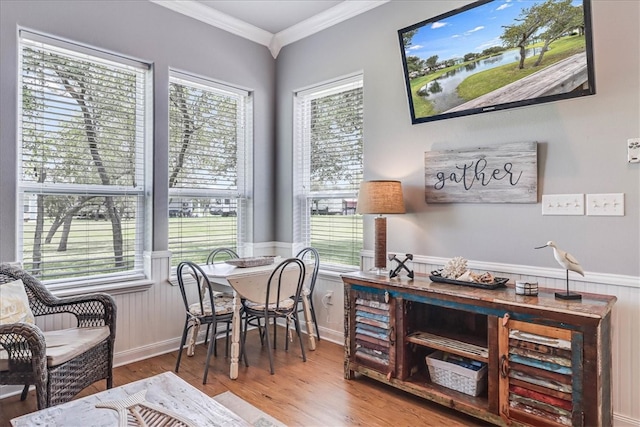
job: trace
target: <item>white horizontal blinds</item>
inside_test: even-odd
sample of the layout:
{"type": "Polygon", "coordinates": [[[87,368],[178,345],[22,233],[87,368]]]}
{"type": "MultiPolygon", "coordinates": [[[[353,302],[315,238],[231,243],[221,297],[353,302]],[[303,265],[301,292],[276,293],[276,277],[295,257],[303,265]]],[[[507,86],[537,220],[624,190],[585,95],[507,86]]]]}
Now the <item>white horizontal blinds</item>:
{"type": "Polygon", "coordinates": [[[237,183],[238,173],[236,152],[238,147],[238,128],[242,113],[242,100],[240,96],[232,93],[205,87],[172,77],[170,85],[170,188],[187,188],[237,192],[237,183]]]}
{"type": "Polygon", "coordinates": [[[226,247],[236,250],[238,245],[238,200],[234,198],[219,199],[213,198],[179,197],[170,197],[169,208],[169,239],[168,246],[172,254],[172,263],[175,267],[179,262],[187,260],[197,262],[205,262],[208,254],[213,248],[226,247]]]}
{"type": "Polygon", "coordinates": [[[75,52],[75,45],[21,31],[20,50],[20,163],[19,192],[24,209],[24,221],[20,224],[22,257],[24,266],[43,280],[106,275],[142,274],[142,257],[144,197],[144,156],[145,90],[150,66],[129,60],[124,63],[117,57],[97,51],[92,55],[87,47],[75,52]]]}
{"type": "Polygon", "coordinates": [[[311,98],[309,102],[310,150],[310,189],[311,193],[335,191],[357,192],[362,176],[362,130],[363,104],[362,99],[363,93],[361,82],[353,82],[340,87],[341,91],[311,98]]]}
{"type": "Polygon", "coordinates": [[[358,75],[297,93],[295,102],[297,182],[297,205],[294,213],[300,229],[296,234],[296,242],[301,241],[299,245],[310,245],[318,249],[323,264],[359,265],[359,254],[362,248],[362,217],[355,214],[355,203],[358,188],[363,176],[363,144],[362,140],[363,124],[363,97],[362,76],[358,75]]]}
{"type": "Polygon", "coordinates": [[[249,94],[245,91],[235,89],[174,72],[170,78],[169,211],[169,249],[172,253],[173,266],[184,260],[204,262],[211,249],[218,247],[227,247],[237,250],[241,240],[239,221],[245,213],[241,201],[245,196],[244,178],[246,163],[244,158],[247,126],[246,106],[249,94]]]}

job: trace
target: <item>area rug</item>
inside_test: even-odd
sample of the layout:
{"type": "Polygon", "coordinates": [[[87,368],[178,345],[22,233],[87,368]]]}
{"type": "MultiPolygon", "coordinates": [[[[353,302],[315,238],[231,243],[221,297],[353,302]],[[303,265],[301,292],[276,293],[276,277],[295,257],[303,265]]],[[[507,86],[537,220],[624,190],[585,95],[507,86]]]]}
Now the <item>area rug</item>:
{"type": "Polygon", "coordinates": [[[232,411],[240,417],[255,427],[286,427],[284,424],[250,404],[231,392],[228,391],[212,397],[215,400],[232,411]]]}

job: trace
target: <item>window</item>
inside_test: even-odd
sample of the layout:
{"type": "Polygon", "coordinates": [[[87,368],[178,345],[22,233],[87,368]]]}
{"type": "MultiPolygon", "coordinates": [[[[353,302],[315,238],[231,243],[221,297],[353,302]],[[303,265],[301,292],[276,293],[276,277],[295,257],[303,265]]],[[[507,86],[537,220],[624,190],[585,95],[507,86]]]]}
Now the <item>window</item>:
{"type": "Polygon", "coordinates": [[[170,112],[169,135],[169,249],[172,253],[172,266],[184,260],[204,262],[210,250],[216,247],[229,247],[242,254],[244,243],[250,241],[249,222],[249,206],[250,174],[252,169],[250,149],[252,118],[249,92],[172,71],[169,92],[170,112]]]}
{"type": "Polygon", "coordinates": [[[363,139],[363,93],[362,76],[359,75],[296,93],[294,100],[294,154],[295,158],[294,211],[294,250],[310,245],[316,248],[325,267],[329,264],[349,266],[359,265],[359,257],[362,246],[362,216],[355,213],[358,188],[363,176],[363,139]]]}
{"type": "Polygon", "coordinates": [[[18,226],[21,257],[24,267],[42,280],[96,277],[141,277],[144,268],[142,263],[145,195],[144,166],[146,122],[148,111],[146,92],[150,77],[149,65],[21,30],[20,34],[19,171],[18,183],[19,205],[24,208],[18,226]]]}

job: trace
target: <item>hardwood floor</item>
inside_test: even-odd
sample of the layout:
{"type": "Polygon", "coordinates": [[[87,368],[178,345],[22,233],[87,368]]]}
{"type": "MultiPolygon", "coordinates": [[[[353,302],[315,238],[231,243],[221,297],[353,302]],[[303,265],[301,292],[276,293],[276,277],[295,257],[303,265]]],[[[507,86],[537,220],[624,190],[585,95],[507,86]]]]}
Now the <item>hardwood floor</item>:
{"type": "MultiPolygon", "coordinates": [[[[255,332],[251,332],[247,338],[249,368],[240,363],[239,379],[229,380],[229,360],[224,357],[224,340],[218,341],[219,356],[212,359],[207,385],[202,384],[206,351],[205,345],[198,345],[194,357],[183,355],[179,373],[180,377],[208,395],[213,396],[226,391],[230,391],[289,426],[456,426],[485,425],[480,421],[360,376],[355,380],[348,381],[343,378],[343,347],[326,341],[319,341],[316,351],[307,351],[307,363],[302,362],[299,345],[295,339],[289,344],[289,352],[284,350],[284,331],[278,334],[278,349],[274,350],[275,375],[270,375],[268,356],[255,332]]],[[[164,372],[174,370],[177,352],[166,354],[123,366],[114,369],[114,387],[164,372]]],[[[0,426],[8,426],[10,419],[35,410],[35,392],[31,391],[26,401],[21,402],[18,395],[0,400],[0,426]]],[[[100,381],[84,390],[78,397],[89,395],[105,389],[105,381],[100,381]]],[[[69,420],[69,426],[74,426],[73,420],[69,420]]]]}

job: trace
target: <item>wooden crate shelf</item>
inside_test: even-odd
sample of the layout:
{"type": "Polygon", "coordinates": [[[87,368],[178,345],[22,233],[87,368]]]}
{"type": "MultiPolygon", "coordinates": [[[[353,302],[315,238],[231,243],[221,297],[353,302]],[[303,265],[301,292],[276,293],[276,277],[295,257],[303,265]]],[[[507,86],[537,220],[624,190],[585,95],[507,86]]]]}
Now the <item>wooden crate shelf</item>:
{"type": "Polygon", "coordinates": [[[425,332],[419,331],[411,334],[406,337],[406,340],[411,343],[436,349],[483,362],[488,362],[489,353],[487,348],[437,335],[425,332]]]}

